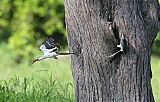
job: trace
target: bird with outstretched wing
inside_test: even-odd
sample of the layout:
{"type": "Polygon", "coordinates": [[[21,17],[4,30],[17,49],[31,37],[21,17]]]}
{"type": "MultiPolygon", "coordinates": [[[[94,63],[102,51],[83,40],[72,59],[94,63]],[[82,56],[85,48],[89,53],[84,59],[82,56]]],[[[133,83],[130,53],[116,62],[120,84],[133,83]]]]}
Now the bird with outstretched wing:
{"type": "Polygon", "coordinates": [[[73,53],[59,53],[58,50],[58,45],[55,40],[51,37],[47,37],[44,41],[40,46],[39,50],[43,52],[43,55],[35,59],[34,59],[32,63],[37,62],[35,61],[40,61],[47,58],[52,58],[57,59],[57,56],[60,55],[66,55],[75,54],[73,53]]]}

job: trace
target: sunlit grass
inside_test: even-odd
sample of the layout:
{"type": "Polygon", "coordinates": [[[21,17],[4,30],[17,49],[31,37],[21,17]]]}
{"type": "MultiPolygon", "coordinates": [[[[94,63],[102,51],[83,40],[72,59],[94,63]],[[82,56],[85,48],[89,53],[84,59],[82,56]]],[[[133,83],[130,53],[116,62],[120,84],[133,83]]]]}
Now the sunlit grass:
{"type": "MultiPolygon", "coordinates": [[[[73,102],[74,98],[73,93],[73,82],[70,65],[70,58],[69,56],[65,57],[61,57],[57,60],[53,59],[48,59],[40,62],[34,63],[32,66],[31,62],[27,62],[23,61],[23,63],[18,65],[16,64],[12,58],[12,52],[10,52],[6,49],[2,50],[0,50],[1,61],[0,68],[0,100],[15,100],[19,102],[25,101],[23,99],[30,102],[36,102],[34,101],[42,102],[45,100],[49,101],[51,100],[55,102],[67,102],[63,100],[66,100],[73,102]]],[[[152,80],[152,84],[153,92],[155,99],[156,102],[160,102],[160,80],[159,76],[160,70],[160,58],[153,56],[151,61],[152,63],[152,71],[153,75],[152,80]]]]}
{"type": "Polygon", "coordinates": [[[27,62],[19,65],[13,64],[9,62],[5,61],[7,62],[1,63],[0,72],[4,74],[0,74],[0,78],[1,80],[4,79],[9,79],[13,76],[16,75],[22,77],[20,78],[27,77],[38,76],[38,77],[40,76],[45,77],[48,73],[49,75],[52,71],[52,73],[55,79],[58,80],[66,82],[72,82],[72,78],[70,66],[70,59],[67,57],[62,57],[64,58],[60,58],[56,60],[54,59],[49,59],[39,62],[35,63],[32,65],[28,65],[28,63],[27,62]]]}
{"type": "Polygon", "coordinates": [[[67,85],[62,85],[62,84],[55,80],[53,80],[52,75],[47,79],[43,80],[44,79],[39,79],[33,78],[29,79],[25,78],[22,80],[19,79],[19,77],[15,77],[10,79],[11,80],[5,81],[5,80],[0,82],[0,102],[74,102],[73,91],[73,87],[71,83],[65,84],[67,85]]]}
{"type": "Polygon", "coordinates": [[[3,48],[0,52],[1,59],[0,70],[0,102],[74,102],[73,86],[73,82],[72,77],[70,65],[70,57],[68,56],[59,57],[59,59],[49,59],[39,62],[32,64],[31,63],[31,62],[24,61],[20,64],[16,64],[12,58],[12,52],[11,52],[7,49],[3,48]]]}
{"type": "Polygon", "coordinates": [[[159,78],[160,70],[160,58],[153,56],[152,57],[151,61],[152,63],[152,75],[153,73],[152,80],[152,84],[153,94],[156,102],[160,102],[160,76],[159,78]]]}
{"type": "MultiPolygon", "coordinates": [[[[70,56],[57,57],[59,58],[57,59],[48,59],[32,64],[31,60],[30,62],[24,60],[21,64],[16,64],[12,57],[13,55],[11,51],[3,47],[2,49],[1,47],[0,54],[1,57],[0,62],[0,80],[6,80],[11,78],[16,75],[16,76],[20,76],[20,78],[28,77],[32,77],[34,74],[34,77],[38,76],[39,77],[46,77],[46,75],[51,73],[52,72],[54,80],[55,79],[64,82],[71,82],[72,84],[72,77],[70,65],[70,56]]],[[[38,56],[42,54],[40,53],[36,55],[38,56]]]]}

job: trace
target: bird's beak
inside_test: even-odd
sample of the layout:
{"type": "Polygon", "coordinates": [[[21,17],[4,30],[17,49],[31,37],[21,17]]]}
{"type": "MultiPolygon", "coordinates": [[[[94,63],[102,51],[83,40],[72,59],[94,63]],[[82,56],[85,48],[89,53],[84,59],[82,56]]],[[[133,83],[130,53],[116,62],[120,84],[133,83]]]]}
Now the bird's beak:
{"type": "Polygon", "coordinates": [[[38,59],[34,59],[32,62],[32,64],[36,62],[37,60],[38,62],[38,59]]]}

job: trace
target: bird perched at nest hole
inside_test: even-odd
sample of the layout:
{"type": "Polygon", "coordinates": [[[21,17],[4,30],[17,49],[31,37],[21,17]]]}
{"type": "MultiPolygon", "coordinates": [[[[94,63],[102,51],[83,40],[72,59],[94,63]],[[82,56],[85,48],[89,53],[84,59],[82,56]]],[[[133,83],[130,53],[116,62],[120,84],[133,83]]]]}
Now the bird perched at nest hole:
{"type": "Polygon", "coordinates": [[[117,48],[121,49],[120,50],[116,52],[109,56],[106,57],[108,58],[112,58],[116,56],[117,54],[121,53],[125,53],[126,52],[126,48],[125,39],[123,34],[121,34],[120,43],[118,46],[117,44],[117,48]]]}
{"type": "Polygon", "coordinates": [[[44,41],[40,46],[39,50],[43,52],[43,55],[33,60],[32,64],[36,62],[36,61],[40,61],[44,59],[51,58],[57,59],[57,56],[60,55],[66,55],[75,54],[73,53],[60,53],[58,52],[58,48],[56,43],[54,39],[51,37],[47,37],[44,41]]]}

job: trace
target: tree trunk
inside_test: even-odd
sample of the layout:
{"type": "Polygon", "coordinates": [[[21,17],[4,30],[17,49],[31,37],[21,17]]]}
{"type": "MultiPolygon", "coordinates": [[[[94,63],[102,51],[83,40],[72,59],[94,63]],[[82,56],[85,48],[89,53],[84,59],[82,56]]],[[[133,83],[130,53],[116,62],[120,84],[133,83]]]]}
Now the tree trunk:
{"type": "Polygon", "coordinates": [[[71,52],[73,52],[77,55],[72,55],[71,62],[72,60],[72,69],[74,80],[75,96],[77,102],[154,102],[151,85],[151,67],[150,63],[151,51],[151,47],[158,30],[157,4],[157,0],[65,0],[65,11],[66,23],[68,35],[68,39],[71,52]],[[120,43],[121,35],[124,34],[126,48],[124,49],[125,53],[121,52],[110,58],[109,56],[118,51],[117,45],[120,43]]]}

